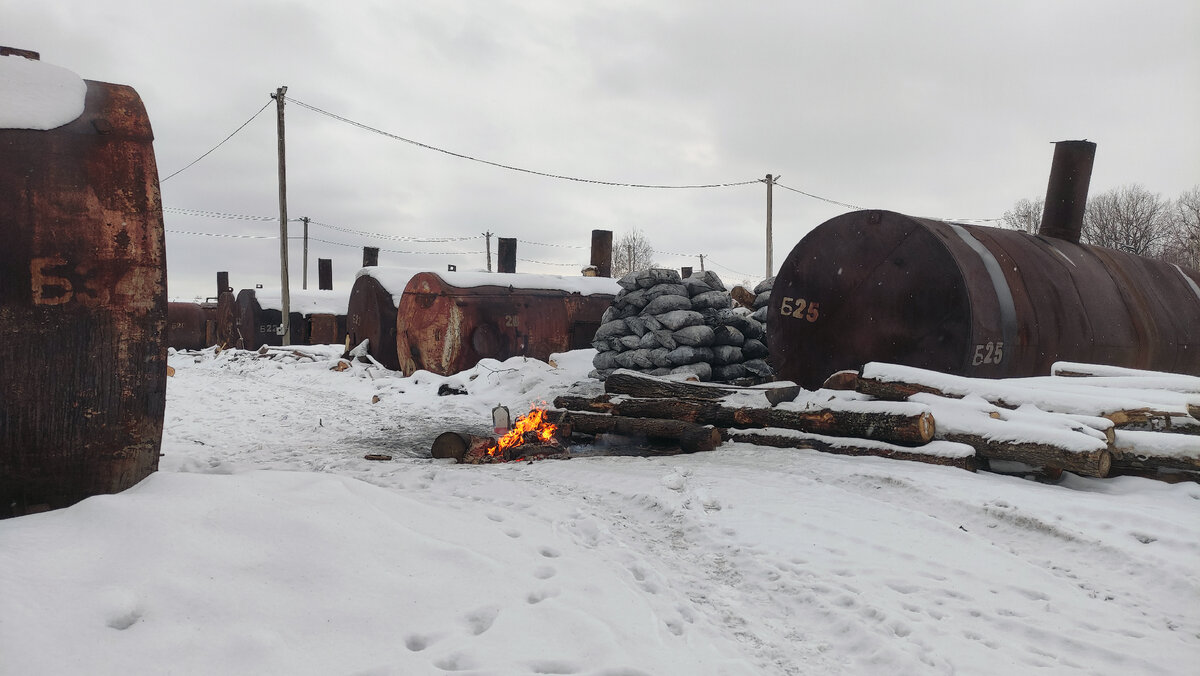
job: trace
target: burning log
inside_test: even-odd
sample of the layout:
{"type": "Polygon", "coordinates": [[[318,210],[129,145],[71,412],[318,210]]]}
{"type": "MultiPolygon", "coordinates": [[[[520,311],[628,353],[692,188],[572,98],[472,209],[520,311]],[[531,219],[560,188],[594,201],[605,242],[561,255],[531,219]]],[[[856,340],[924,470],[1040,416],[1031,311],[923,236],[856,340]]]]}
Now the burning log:
{"type": "Polygon", "coordinates": [[[605,391],[610,394],[623,394],[644,398],[655,398],[715,400],[739,393],[762,394],[772,406],[784,401],[790,401],[796,398],[802,389],[793,383],[787,382],[774,383],[760,387],[738,387],[726,385],[713,385],[663,379],[624,369],[620,369],[609,376],[605,383],[605,391]]]}
{"type": "Polygon", "coordinates": [[[728,440],[772,447],[806,449],[841,455],[882,457],[955,467],[974,472],[979,465],[974,449],[968,445],[946,441],[933,441],[919,447],[907,447],[864,439],[837,437],[804,433],[786,429],[770,428],[766,429],[727,429],[728,440]]]}
{"type": "Polygon", "coordinates": [[[617,434],[627,436],[677,440],[681,449],[686,452],[708,451],[713,449],[721,443],[721,433],[714,427],[678,420],[651,418],[637,418],[572,411],[557,410],[552,412],[552,420],[569,424],[575,432],[589,434],[617,434]]]}
{"type": "Polygon", "coordinates": [[[618,398],[614,401],[610,394],[594,398],[578,397],[560,397],[555,400],[556,407],[573,410],[609,412],[614,415],[641,418],[673,419],[725,428],[757,428],[776,427],[832,436],[859,437],[908,446],[919,446],[933,439],[935,427],[933,416],[925,406],[903,403],[835,400],[814,408],[802,408],[798,404],[785,402],[775,408],[726,406],[716,401],[628,398],[618,398]]]}

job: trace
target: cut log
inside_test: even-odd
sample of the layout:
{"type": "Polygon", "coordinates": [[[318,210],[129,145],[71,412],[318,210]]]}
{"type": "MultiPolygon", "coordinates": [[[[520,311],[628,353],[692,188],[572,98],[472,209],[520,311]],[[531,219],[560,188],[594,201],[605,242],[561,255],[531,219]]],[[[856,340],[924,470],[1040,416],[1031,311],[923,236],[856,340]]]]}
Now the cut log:
{"type": "Polygon", "coordinates": [[[653,418],[638,418],[552,409],[549,416],[552,422],[569,424],[575,432],[590,434],[613,433],[628,436],[678,440],[681,448],[687,452],[705,451],[712,450],[721,443],[721,436],[717,428],[679,420],[669,420],[653,418]]]}
{"type": "Polygon", "coordinates": [[[767,426],[793,429],[821,435],[866,438],[906,446],[920,446],[932,440],[935,435],[935,416],[924,406],[910,404],[860,401],[832,401],[819,408],[801,410],[794,403],[768,410],[767,426]]]}
{"type": "Polygon", "coordinates": [[[445,432],[436,437],[431,447],[431,458],[453,458],[459,463],[463,462],[467,450],[478,442],[494,442],[493,437],[482,437],[460,432],[445,432]]]}
{"type": "Polygon", "coordinates": [[[575,395],[562,395],[554,399],[553,404],[555,408],[577,411],[584,411],[598,413],[610,413],[614,407],[610,402],[612,395],[604,394],[594,397],[590,397],[575,395]]]}
{"type": "Polygon", "coordinates": [[[823,389],[846,391],[852,391],[856,389],[859,373],[855,370],[843,370],[835,373],[828,377],[822,386],[823,389]]]}
{"type": "Polygon", "coordinates": [[[1156,432],[1119,430],[1112,448],[1114,469],[1125,470],[1157,470],[1161,469],[1184,470],[1195,472],[1200,471],[1200,437],[1156,432]]]}
{"type": "Polygon", "coordinates": [[[620,368],[605,381],[605,391],[610,394],[627,394],[635,397],[710,400],[716,400],[735,394],[762,394],[772,406],[784,401],[794,400],[801,391],[800,387],[790,382],[781,382],[759,387],[740,387],[724,385],[712,385],[664,379],[620,368]]]}
{"type": "Polygon", "coordinates": [[[1010,460],[1032,465],[1057,468],[1083,475],[1104,478],[1110,473],[1112,461],[1111,453],[1105,448],[1084,452],[1080,452],[1045,443],[995,440],[976,434],[964,433],[949,433],[939,437],[947,440],[966,444],[975,448],[978,455],[989,459],[1010,460]]]}
{"type": "Polygon", "coordinates": [[[729,429],[724,432],[730,441],[783,448],[809,449],[841,455],[882,457],[956,467],[970,471],[976,471],[978,462],[973,449],[968,446],[944,441],[934,441],[920,447],[904,447],[866,439],[860,439],[811,434],[776,428],[762,429],[729,429]]]}
{"type": "Polygon", "coordinates": [[[968,444],[974,448],[979,456],[990,459],[1014,461],[1037,467],[1055,467],[1088,476],[1104,477],[1108,474],[1112,460],[1106,433],[1090,427],[1070,416],[1062,416],[1038,410],[1006,410],[978,400],[964,400],[917,393],[912,400],[928,406],[937,420],[936,438],[968,444]]]}

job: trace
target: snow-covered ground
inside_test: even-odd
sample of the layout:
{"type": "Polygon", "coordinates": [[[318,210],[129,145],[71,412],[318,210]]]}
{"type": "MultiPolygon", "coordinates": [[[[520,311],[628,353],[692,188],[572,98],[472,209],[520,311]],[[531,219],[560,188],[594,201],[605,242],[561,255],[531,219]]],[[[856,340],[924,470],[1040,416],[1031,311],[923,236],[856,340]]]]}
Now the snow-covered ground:
{"type": "Polygon", "coordinates": [[[563,392],[591,369],[591,350],[558,356],[558,368],[533,360],[488,361],[450,379],[423,373],[407,378],[359,364],[344,372],[329,371],[330,361],[260,359],[250,352],[172,356],[161,471],[120,495],[94,497],[68,509],[0,521],[0,674],[578,674],[591,676],[805,674],[1188,674],[1200,666],[1200,485],[1133,478],[1087,479],[1070,476],[1057,485],[928,465],[727,443],[714,452],[661,458],[599,457],[492,466],[461,466],[428,458],[431,440],[443,430],[486,432],[496,403],[518,411],[563,392]],[[467,389],[466,396],[436,396],[446,382],[467,389]],[[392,453],[393,461],[365,461],[366,453],[392,453]]]}

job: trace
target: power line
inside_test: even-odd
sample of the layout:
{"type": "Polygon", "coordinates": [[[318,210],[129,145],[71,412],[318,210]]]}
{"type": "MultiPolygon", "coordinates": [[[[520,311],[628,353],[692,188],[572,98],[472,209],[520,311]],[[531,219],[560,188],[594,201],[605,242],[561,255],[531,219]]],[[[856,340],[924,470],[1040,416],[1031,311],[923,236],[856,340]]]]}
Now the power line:
{"type": "Polygon", "coordinates": [[[163,207],[162,210],[169,213],[177,213],[183,215],[234,220],[270,221],[273,222],[278,220],[278,217],[266,216],[257,216],[202,210],[178,208],[176,207],[163,207]]]}
{"type": "Polygon", "coordinates": [[[190,231],[171,229],[164,229],[165,232],[180,234],[226,238],[249,239],[256,239],[277,240],[279,236],[275,235],[263,236],[265,235],[246,235],[190,231]]]}
{"type": "Polygon", "coordinates": [[[589,179],[538,171],[492,161],[452,151],[396,135],[316,107],[290,97],[285,99],[300,106],[331,118],[377,134],[426,149],[467,160],[509,170],[556,179],[593,184],[622,187],[662,189],[695,189],[733,187],[759,183],[761,179],[737,182],[679,185],[630,183],[589,179]]]}
{"type": "MultiPolygon", "coordinates": [[[[863,207],[823,197],[794,188],[787,186],[774,180],[774,185],[796,193],[801,194],[814,199],[836,205],[857,210],[863,210],[863,207]]],[[[758,182],[762,182],[761,178],[758,182]]]]}
{"type": "Polygon", "coordinates": [[[341,232],[380,239],[399,241],[425,243],[431,243],[461,241],[476,239],[481,239],[483,235],[466,236],[460,237],[424,238],[380,233],[356,230],[317,221],[309,219],[311,224],[317,225],[341,232]]]}
{"type": "Polygon", "coordinates": [[[558,263],[534,260],[531,259],[517,258],[518,261],[545,265],[565,267],[572,267],[585,268],[589,265],[578,263],[558,263]]]}
{"type": "Polygon", "coordinates": [[[228,136],[217,144],[212,148],[185,166],[166,177],[159,180],[160,184],[181,173],[206,157],[230,139],[245,127],[267,108],[271,103],[269,100],[263,107],[248,119],[228,136]]]}
{"type": "Polygon", "coordinates": [[[549,247],[561,248],[584,249],[590,248],[585,246],[577,245],[557,244],[527,241],[529,240],[517,239],[518,243],[526,244],[549,247]]]}

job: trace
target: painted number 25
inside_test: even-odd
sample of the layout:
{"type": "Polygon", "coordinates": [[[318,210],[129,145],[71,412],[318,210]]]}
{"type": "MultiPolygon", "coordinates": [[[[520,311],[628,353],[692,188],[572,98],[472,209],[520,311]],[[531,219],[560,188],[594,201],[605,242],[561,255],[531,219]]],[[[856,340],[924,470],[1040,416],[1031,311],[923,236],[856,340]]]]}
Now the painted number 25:
{"type": "Polygon", "coordinates": [[[815,302],[807,302],[804,298],[795,299],[788,297],[783,297],[780,307],[780,313],[785,316],[804,319],[810,322],[815,322],[819,316],[819,303],[815,302]]]}
{"type": "Polygon", "coordinates": [[[1000,364],[1004,354],[1003,350],[1004,346],[1004,342],[988,342],[987,344],[976,344],[972,364],[974,366],[978,366],[982,364],[1000,364]]]}

